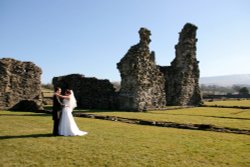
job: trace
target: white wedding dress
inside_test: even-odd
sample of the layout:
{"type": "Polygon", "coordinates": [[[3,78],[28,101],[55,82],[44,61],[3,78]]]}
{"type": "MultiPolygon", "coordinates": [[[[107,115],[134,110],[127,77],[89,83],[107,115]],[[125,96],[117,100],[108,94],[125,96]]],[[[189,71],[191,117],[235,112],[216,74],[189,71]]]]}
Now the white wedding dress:
{"type": "Polygon", "coordinates": [[[87,134],[88,132],[83,131],[79,130],[79,129],[76,123],[72,114],[73,108],[77,107],[76,106],[76,102],[73,93],[73,91],[70,96],[70,100],[66,99],[63,100],[63,104],[66,106],[62,108],[62,113],[59,125],[59,135],[66,136],[82,136],[87,134]]]}

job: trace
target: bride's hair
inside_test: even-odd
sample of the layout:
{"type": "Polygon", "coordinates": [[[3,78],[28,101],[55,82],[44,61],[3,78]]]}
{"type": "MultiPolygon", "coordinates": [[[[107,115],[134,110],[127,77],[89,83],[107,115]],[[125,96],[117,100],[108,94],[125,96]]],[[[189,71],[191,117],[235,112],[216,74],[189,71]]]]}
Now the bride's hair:
{"type": "Polygon", "coordinates": [[[71,90],[68,89],[64,92],[67,94],[71,95],[71,90]]]}

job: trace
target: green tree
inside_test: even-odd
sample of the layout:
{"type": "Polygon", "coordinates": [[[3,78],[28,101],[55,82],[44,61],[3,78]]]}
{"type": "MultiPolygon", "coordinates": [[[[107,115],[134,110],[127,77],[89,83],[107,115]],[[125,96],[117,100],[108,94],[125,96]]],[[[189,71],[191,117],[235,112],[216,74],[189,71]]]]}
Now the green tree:
{"type": "Polygon", "coordinates": [[[239,94],[244,95],[248,95],[249,93],[249,89],[248,91],[247,87],[244,87],[239,90],[239,94]]]}

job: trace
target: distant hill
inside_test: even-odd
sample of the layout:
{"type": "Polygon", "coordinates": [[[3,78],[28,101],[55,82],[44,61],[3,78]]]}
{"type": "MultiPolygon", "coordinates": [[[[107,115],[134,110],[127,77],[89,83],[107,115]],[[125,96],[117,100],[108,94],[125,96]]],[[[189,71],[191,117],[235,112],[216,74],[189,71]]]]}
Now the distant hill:
{"type": "Polygon", "coordinates": [[[200,80],[200,84],[210,85],[227,86],[231,86],[236,84],[237,85],[250,85],[250,74],[240,74],[236,75],[228,75],[222,76],[206,77],[201,77],[200,80]]]}

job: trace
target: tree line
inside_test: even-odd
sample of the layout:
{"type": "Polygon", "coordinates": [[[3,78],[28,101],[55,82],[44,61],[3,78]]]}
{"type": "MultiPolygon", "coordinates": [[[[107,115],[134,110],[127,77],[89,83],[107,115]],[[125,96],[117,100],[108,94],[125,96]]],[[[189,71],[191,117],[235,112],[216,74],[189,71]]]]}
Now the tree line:
{"type": "Polygon", "coordinates": [[[209,85],[201,84],[200,87],[201,91],[203,94],[218,95],[229,95],[233,94],[248,95],[250,90],[250,85],[239,85],[225,86],[213,85],[209,85]]]}

